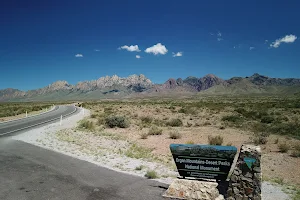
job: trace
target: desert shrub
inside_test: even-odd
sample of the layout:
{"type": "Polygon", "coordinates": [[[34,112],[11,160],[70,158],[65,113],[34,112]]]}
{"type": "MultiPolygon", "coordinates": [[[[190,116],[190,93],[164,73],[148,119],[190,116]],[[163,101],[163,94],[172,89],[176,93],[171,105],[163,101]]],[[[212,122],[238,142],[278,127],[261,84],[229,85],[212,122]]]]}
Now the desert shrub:
{"type": "Polygon", "coordinates": [[[158,119],[153,119],[155,120],[151,123],[158,126],[165,126],[166,125],[165,121],[158,119]]]}
{"type": "Polygon", "coordinates": [[[123,128],[127,128],[129,127],[129,123],[127,119],[125,117],[121,116],[110,116],[106,118],[105,117],[105,122],[108,127],[112,128],[116,127],[123,128]]]}
{"type": "Polygon", "coordinates": [[[189,114],[193,115],[197,114],[196,109],[194,108],[188,107],[186,108],[182,108],[177,111],[180,113],[189,114]]]}
{"type": "Polygon", "coordinates": [[[270,116],[264,116],[261,118],[261,122],[263,123],[267,123],[267,124],[271,123],[275,121],[274,117],[270,116]]]}
{"type": "Polygon", "coordinates": [[[177,127],[183,126],[183,123],[181,119],[177,118],[176,119],[172,119],[170,120],[166,123],[168,126],[177,127]]]}
{"type": "Polygon", "coordinates": [[[81,120],[78,127],[81,128],[83,128],[88,130],[91,131],[95,130],[95,127],[94,122],[86,120],[82,120],[82,122],[81,120]]]}
{"type": "Polygon", "coordinates": [[[139,171],[143,169],[145,166],[141,165],[139,167],[138,165],[135,169],[135,170],[139,170],[139,171]]]}
{"type": "Polygon", "coordinates": [[[256,145],[265,144],[269,141],[268,140],[269,133],[263,132],[258,132],[260,133],[255,133],[253,139],[253,143],[256,145]]]}
{"type": "Polygon", "coordinates": [[[149,179],[153,179],[158,178],[158,177],[157,173],[153,170],[148,170],[145,175],[145,177],[149,179]]]}
{"type": "Polygon", "coordinates": [[[291,154],[292,157],[296,157],[296,158],[300,157],[300,151],[294,150],[293,150],[291,154]]]}
{"type": "Polygon", "coordinates": [[[163,130],[156,126],[151,126],[148,132],[148,135],[161,135],[163,131],[163,130]]]}
{"type": "Polygon", "coordinates": [[[90,118],[91,117],[92,118],[96,118],[97,116],[97,114],[91,114],[90,118]]]}
{"type": "Polygon", "coordinates": [[[222,145],[223,141],[223,137],[218,135],[219,136],[212,137],[214,136],[208,136],[208,143],[211,145],[222,145]]]}
{"type": "Polygon", "coordinates": [[[177,139],[181,138],[181,135],[178,130],[173,130],[169,132],[169,137],[172,139],[177,139]]]}
{"type": "Polygon", "coordinates": [[[208,121],[205,121],[203,124],[203,126],[208,126],[212,124],[208,121]]]}
{"type": "Polygon", "coordinates": [[[147,139],[148,135],[148,134],[144,132],[142,133],[141,133],[140,137],[141,135],[141,139],[147,139]]]}
{"type": "Polygon", "coordinates": [[[228,115],[230,116],[226,116],[222,117],[222,121],[226,121],[235,123],[238,122],[242,121],[242,118],[240,116],[234,115],[228,115]]]}
{"type": "Polygon", "coordinates": [[[291,123],[275,123],[271,125],[273,126],[268,127],[268,131],[275,134],[284,135],[288,135],[292,136],[296,138],[300,138],[300,125],[299,123],[295,123],[289,122],[291,123]]]}
{"type": "Polygon", "coordinates": [[[153,119],[152,117],[148,116],[143,116],[140,118],[142,122],[148,124],[152,123],[153,119]]]}
{"type": "Polygon", "coordinates": [[[289,148],[289,145],[285,142],[283,143],[278,144],[279,151],[282,153],[284,153],[288,152],[289,148]]]}

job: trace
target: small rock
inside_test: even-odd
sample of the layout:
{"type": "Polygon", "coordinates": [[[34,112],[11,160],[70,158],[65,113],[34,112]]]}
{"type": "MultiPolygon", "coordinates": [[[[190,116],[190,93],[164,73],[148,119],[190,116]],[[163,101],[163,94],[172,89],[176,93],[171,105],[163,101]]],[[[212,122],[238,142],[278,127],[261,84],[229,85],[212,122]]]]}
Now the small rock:
{"type": "Polygon", "coordinates": [[[235,200],[243,200],[243,196],[241,194],[237,194],[236,196],[235,194],[235,200]]]}
{"type": "Polygon", "coordinates": [[[238,188],[234,187],[233,190],[234,194],[239,194],[240,192],[238,188]]]}

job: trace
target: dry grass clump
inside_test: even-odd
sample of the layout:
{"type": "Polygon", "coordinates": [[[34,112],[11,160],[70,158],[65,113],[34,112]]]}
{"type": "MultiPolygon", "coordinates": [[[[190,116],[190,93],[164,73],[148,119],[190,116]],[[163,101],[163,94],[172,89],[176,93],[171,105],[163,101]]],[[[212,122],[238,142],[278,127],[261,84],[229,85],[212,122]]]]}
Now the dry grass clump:
{"type": "Polygon", "coordinates": [[[156,126],[151,126],[148,132],[148,135],[161,135],[163,131],[162,129],[156,126]]]}
{"type": "Polygon", "coordinates": [[[180,132],[176,129],[177,130],[173,130],[169,132],[169,137],[172,139],[177,139],[181,138],[181,136],[180,132]]]}
{"type": "Polygon", "coordinates": [[[222,145],[223,143],[223,137],[218,135],[219,136],[212,137],[214,136],[208,136],[208,143],[211,145],[222,145]]]}
{"type": "Polygon", "coordinates": [[[167,122],[166,125],[174,127],[179,127],[183,126],[183,123],[181,119],[177,118],[173,119],[172,119],[167,122]]]}

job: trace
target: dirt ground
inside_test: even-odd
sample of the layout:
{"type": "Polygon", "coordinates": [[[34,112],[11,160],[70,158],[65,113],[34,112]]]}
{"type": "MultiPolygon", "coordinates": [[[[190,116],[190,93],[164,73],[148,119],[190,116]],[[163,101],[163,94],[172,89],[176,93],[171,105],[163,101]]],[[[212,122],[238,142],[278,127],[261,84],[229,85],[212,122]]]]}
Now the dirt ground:
{"type": "MultiPolygon", "coordinates": [[[[229,106],[225,106],[221,109],[212,109],[204,106],[201,108],[187,112],[181,109],[185,106],[173,105],[169,103],[149,103],[139,102],[135,103],[121,102],[108,102],[104,103],[100,103],[86,104],[85,106],[90,109],[92,114],[90,120],[95,124],[96,128],[99,127],[107,133],[120,135],[124,137],[129,141],[151,150],[152,154],[164,160],[172,160],[171,154],[168,146],[173,143],[177,143],[208,144],[208,136],[221,136],[223,139],[223,145],[230,145],[235,146],[239,149],[242,144],[253,143],[253,131],[237,127],[229,126],[221,120],[223,116],[233,112],[233,108],[229,106]],[[106,128],[103,119],[110,115],[123,116],[130,122],[129,128],[106,128]],[[163,130],[161,135],[148,135],[149,129],[153,126],[163,130]],[[171,119],[180,119],[183,124],[176,127],[166,125],[171,119]],[[180,138],[176,139],[171,139],[169,133],[176,131],[180,134],[180,138]],[[147,135],[145,139],[142,139],[142,135],[147,135]],[[144,119],[149,117],[151,122],[144,119]]],[[[262,166],[263,178],[267,180],[274,180],[278,182],[296,185],[300,183],[300,158],[290,157],[291,151],[284,153],[279,152],[278,143],[287,143],[291,146],[299,141],[288,137],[271,134],[267,139],[267,144],[260,144],[262,151],[262,166]]]]}

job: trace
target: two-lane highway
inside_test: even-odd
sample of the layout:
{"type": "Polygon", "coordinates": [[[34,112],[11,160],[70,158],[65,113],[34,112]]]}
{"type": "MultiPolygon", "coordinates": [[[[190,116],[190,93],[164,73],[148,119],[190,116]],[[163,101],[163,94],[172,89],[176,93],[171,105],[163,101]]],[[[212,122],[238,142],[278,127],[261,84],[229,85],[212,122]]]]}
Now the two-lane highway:
{"type": "Polygon", "coordinates": [[[0,123],[0,133],[4,136],[9,137],[0,137],[0,200],[7,200],[79,200],[163,200],[162,193],[167,189],[167,185],[143,178],[110,170],[82,160],[36,146],[23,142],[15,140],[11,135],[18,134],[26,134],[30,135],[31,129],[40,126],[53,122],[58,121],[61,115],[67,117],[80,111],[80,109],[73,106],[58,106],[57,108],[47,113],[27,118],[4,123],[0,123]]]}
{"type": "Polygon", "coordinates": [[[71,115],[79,111],[79,108],[70,105],[66,105],[64,106],[57,106],[51,111],[30,117],[25,118],[17,120],[10,121],[2,123],[0,123],[0,136],[8,135],[12,133],[14,133],[36,127],[37,126],[43,125],[47,123],[53,122],[59,120],[61,116],[66,117],[71,115]]]}

